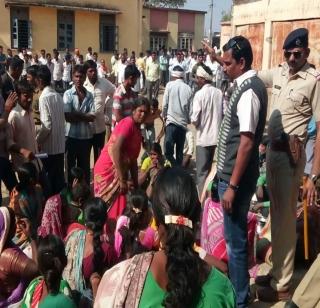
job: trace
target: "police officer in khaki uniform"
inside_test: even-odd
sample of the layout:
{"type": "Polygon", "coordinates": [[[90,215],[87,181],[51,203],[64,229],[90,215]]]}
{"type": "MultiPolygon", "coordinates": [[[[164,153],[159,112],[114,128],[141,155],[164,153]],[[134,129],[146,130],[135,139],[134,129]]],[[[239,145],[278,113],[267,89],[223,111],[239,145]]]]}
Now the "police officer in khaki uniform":
{"type": "Polygon", "coordinates": [[[316,197],[315,183],[320,173],[320,83],[317,79],[317,72],[307,61],[310,51],[308,47],[308,29],[300,28],[291,32],[285,40],[283,47],[286,62],[273,69],[259,72],[259,76],[264,82],[266,86],[272,88],[271,106],[268,127],[268,133],[270,140],[270,146],[267,153],[267,178],[271,204],[271,227],[273,268],[268,275],[257,277],[256,282],[259,286],[257,293],[260,300],[272,302],[289,298],[290,281],[293,273],[296,242],[296,210],[299,187],[305,164],[305,158],[304,145],[306,140],[308,124],[313,114],[317,128],[317,136],[314,161],[311,173],[306,182],[304,192],[309,204],[315,203],[316,197]]]}

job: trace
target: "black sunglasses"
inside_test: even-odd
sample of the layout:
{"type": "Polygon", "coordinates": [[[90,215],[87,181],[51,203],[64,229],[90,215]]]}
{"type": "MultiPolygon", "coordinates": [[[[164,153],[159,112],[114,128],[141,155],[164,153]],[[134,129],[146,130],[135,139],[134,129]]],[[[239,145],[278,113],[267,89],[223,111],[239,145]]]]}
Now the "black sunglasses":
{"type": "Polygon", "coordinates": [[[241,50],[241,48],[236,40],[232,39],[230,39],[228,43],[228,49],[235,49],[239,51],[241,50]]]}
{"type": "Polygon", "coordinates": [[[290,55],[293,55],[295,59],[300,59],[302,55],[302,52],[298,51],[291,52],[289,51],[284,51],[284,56],[287,60],[288,59],[292,56],[290,55]]]}

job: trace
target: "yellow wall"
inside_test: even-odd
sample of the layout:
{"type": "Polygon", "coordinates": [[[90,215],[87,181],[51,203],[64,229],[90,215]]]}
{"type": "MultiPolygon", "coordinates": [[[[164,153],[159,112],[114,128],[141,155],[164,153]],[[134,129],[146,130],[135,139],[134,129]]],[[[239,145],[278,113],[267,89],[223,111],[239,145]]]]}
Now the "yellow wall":
{"type": "Polygon", "coordinates": [[[29,7],[29,18],[32,22],[32,49],[39,54],[41,49],[44,49],[52,54],[52,50],[57,47],[57,10],[52,8],[36,7],[29,7]]]}
{"type": "Polygon", "coordinates": [[[4,3],[4,1],[0,1],[0,46],[1,44],[4,48],[4,52],[6,53],[6,49],[11,47],[10,28],[10,10],[9,8],[5,8],[4,3]]]}
{"type": "Polygon", "coordinates": [[[144,52],[150,48],[150,9],[143,8],[143,14],[144,18],[142,20],[142,36],[143,40],[142,47],[142,52],[144,52]]]}
{"type": "Polygon", "coordinates": [[[99,53],[99,39],[100,31],[99,26],[100,14],[96,12],[82,11],[75,11],[75,48],[79,48],[81,53],[85,56],[87,52],[88,47],[91,46],[93,50],[99,53]]]}
{"type": "Polygon", "coordinates": [[[178,13],[169,11],[168,14],[168,31],[170,32],[168,35],[168,47],[177,48],[178,42],[178,13]]]}
{"type": "Polygon", "coordinates": [[[196,14],[195,17],[195,25],[193,47],[194,50],[200,49],[202,46],[201,42],[203,38],[204,32],[204,25],[205,15],[203,14],[196,14]]]}

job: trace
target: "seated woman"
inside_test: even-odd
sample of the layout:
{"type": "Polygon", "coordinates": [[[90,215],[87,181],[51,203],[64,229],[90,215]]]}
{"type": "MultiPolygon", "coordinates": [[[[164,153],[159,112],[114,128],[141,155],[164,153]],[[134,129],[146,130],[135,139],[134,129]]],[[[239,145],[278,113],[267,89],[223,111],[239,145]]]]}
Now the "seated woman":
{"type": "Polygon", "coordinates": [[[129,307],[195,307],[236,307],[235,296],[232,286],[227,277],[214,268],[210,267],[198,254],[194,249],[194,245],[196,237],[196,227],[199,222],[201,209],[195,184],[191,176],[181,168],[165,168],[159,174],[154,186],[153,211],[158,228],[161,250],[155,253],[151,252],[138,255],[117,265],[105,273],[99,286],[95,302],[95,307],[100,308],[124,306],[129,307]]]}
{"type": "MultiPolygon", "coordinates": [[[[26,256],[19,247],[12,243],[12,238],[14,237],[16,228],[15,219],[15,215],[12,209],[5,207],[0,207],[0,307],[7,307],[10,305],[17,304],[17,307],[23,296],[25,290],[28,284],[33,278],[37,276],[38,272],[37,264],[26,256]]],[[[30,235],[25,231],[25,237],[30,235]]]]}
{"type": "Polygon", "coordinates": [[[50,234],[55,235],[63,239],[67,234],[68,228],[75,227],[80,228],[79,223],[83,223],[83,217],[82,208],[84,203],[91,195],[90,188],[86,183],[82,169],[75,167],[71,169],[71,176],[73,177],[72,186],[64,189],[58,194],[51,197],[47,200],[43,213],[41,224],[38,230],[38,235],[44,237],[50,234]]]}
{"type": "Polygon", "coordinates": [[[101,198],[94,198],[87,201],[85,205],[84,212],[85,230],[76,229],[67,235],[65,248],[68,261],[63,273],[63,277],[69,284],[72,289],[78,291],[87,302],[88,307],[92,304],[93,297],[96,290],[92,289],[92,279],[99,275],[101,276],[105,270],[115,264],[117,258],[113,246],[108,243],[102,236],[107,213],[107,207],[101,198]]]}
{"type": "Polygon", "coordinates": [[[42,276],[35,278],[29,285],[24,295],[21,308],[36,307],[48,308],[53,307],[57,307],[60,305],[67,308],[75,308],[76,306],[71,298],[71,291],[67,282],[62,279],[62,272],[67,263],[67,259],[65,253],[64,243],[61,239],[54,235],[49,235],[43,238],[40,238],[38,246],[38,252],[37,257],[39,269],[42,276]]]}
{"type": "Polygon", "coordinates": [[[140,97],[134,101],[132,115],[125,118],[120,121],[115,128],[108,142],[102,151],[94,167],[94,192],[96,197],[100,197],[106,202],[108,209],[108,217],[112,222],[111,230],[114,229],[117,218],[121,215],[126,205],[126,194],[128,190],[129,175],[135,189],[138,187],[138,172],[137,159],[140,152],[142,139],[140,126],[144,121],[149,109],[149,103],[146,98],[140,97]]]}
{"type": "MultiPolygon", "coordinates": [[[[18,170],[18,174],[19,184],[12,190],[10,197],[10,202],[9,207],[13,209],[16,217],[16,221],[25,218],[29,220],[31,225],[33,235],[35,235],[38,227],[41,221],[43,205],[44,205],[44,198],[42,193],[42,189],[38,183],[38,171],[33,163],[28,162],[23,164],[18,170]]],[[[13,241],[31,258],[31,251],[30,242],[25,236],[20,227],[20,224],[17,224],[16,235],[13,241]]]]}
{"type": "Polygon", "coordinates": [[[144,159],[141,168],[138,179],[139,185],[146,189],[147,194],[149,198],[151,198],[152,192],[152,187],[158,173],[164,166],[171,166],[170,162],[165,159],[162,153],[161,147],[159,143],[153,143],[149,152],[149,156],[144,159]]]}
{"type": "Polygon", "coordinates": [[[148,199],[146,195],[143,191],[139,190],[137,191],[133,191],[130,196],[123,216],[119,216],[117,223],[115,234],[115,248],[117,255],[120,259],[128,259],[135,255],[152,249],[155,243],[155,231],[149,226],[151,219],[151,212],[148,206],[148,199]]]}

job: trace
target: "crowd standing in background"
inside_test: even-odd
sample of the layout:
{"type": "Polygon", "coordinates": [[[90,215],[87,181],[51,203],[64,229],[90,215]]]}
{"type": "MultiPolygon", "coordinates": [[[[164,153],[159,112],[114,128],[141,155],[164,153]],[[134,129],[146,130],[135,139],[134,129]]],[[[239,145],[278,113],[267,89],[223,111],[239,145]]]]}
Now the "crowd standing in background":
{"type": "Polygon", "coordinates": [[[320,218],[317,208],[317,183],[320,173],[320,76],[309,61],[308,30],[301,28],[289,33],[283,45],[285,62],[272,70],[257,72],[252,68],[253,56],[250,40],[240,35],[230,39],[220,52],[205,41],[201,50],[167,50],[139,52],[114,51],[109,64],[90,47],[85,51],[80,49],[48,52],[43,48],[39,54],[23,48],[14,52],[0,48],[0,179],[9,193],[9,203],[0,197],[0,307],[161,307],[247,307],[255,295],[250,292],[249,277],[255,278],[257,299],[268,302],[287,300],[287,307],[315,307],[320,304],[320,299],[315,287],[319,279],[319,246],[310,233],[311,258],[314,263],[291,299],[290,289],[294,266],[294,258],[299,245],[299,230],[296,226],[303,197],[312,210],[311,222],[320,218]],[[259,264],[264,262],[271,264],[270,274],[263,276],[258,274],[259,264]],[[273,89],[269,101],[266,87],[273,89]],[[155,122],[160,123],[160,130],[156,135],[155,122]]]}

